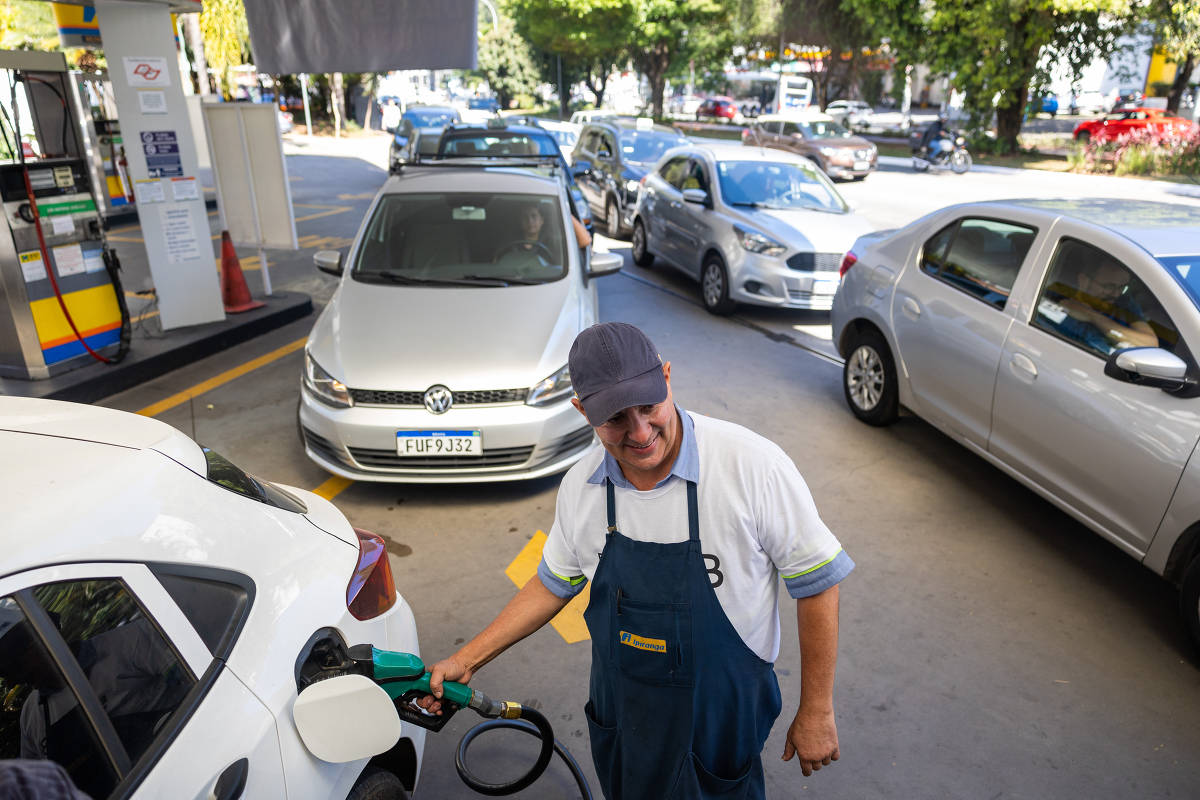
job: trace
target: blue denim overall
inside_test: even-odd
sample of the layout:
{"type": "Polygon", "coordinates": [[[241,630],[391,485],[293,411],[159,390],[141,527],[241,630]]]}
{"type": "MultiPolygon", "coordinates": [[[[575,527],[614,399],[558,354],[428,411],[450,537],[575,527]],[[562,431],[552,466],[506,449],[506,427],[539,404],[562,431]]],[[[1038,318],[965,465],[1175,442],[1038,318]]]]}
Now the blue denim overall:
{"type": "Polygon", "coordinates": [[[590,604],[584,615],[593,641],[590,698],[585,710],[589,725],[593,760],[604,795],[611,800],[697,800],[704,798],[747,800],[765,797],[761,751],[782,704],[773,667],[748,648],[724,612],[710,582],[699,538],[696,483],[687,481],[689,540],[670,544],[635,541],[617,531],[613,483],[606,481],[608,529],[605,545],[592,581],[590,604]]]}

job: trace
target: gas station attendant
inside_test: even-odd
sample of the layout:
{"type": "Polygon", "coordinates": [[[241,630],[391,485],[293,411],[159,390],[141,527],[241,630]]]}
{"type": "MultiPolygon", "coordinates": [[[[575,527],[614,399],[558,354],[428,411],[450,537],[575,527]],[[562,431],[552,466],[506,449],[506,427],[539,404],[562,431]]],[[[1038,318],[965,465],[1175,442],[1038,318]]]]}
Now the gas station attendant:
{"type": "MultiPolygon", "coordinates": [[[[804,776],[840,757],[832,698],[838,633],[838,584],[855,566],[820,518],[808,488],[792,461],[777,445],[736,424],[685,411],[672,401],[670,369],[641,330],[625,323],[601,323],[581,332],[570,350],[569,367],[576,394],[573,403],[593,427],[603,446],[570,468],[559,489],[555,517],[537,574],[478,636],[432,668],[431,687],[439,698],[443,679],[467,682],[482,665],[553,618],[590,580],[593,585],[585,617],[592,640],[591,696],[585,709],[595,770],[607,799],[765,797],[761,752],[782,703],[773,665],[781,643],[777,601],[780,576],[796,603],[801,657],[801,701],[787,735],[783,760],[797,756],[804,776]]],[[[423,704],[436,712],[441,704],[428,697],[423,704]]]]}

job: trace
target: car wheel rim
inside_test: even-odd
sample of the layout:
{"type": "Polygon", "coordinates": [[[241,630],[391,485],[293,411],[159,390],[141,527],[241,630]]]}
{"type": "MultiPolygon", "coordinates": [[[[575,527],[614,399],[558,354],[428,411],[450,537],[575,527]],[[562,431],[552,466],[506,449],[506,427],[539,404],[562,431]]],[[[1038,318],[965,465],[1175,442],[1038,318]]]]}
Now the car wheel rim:
{"type": "Polygon", "coordinates": [[[712,264],[705,271],[703,282],[703,289],[705,302],[710,307],[714,307],[720,303],[724,292],[723,279],[719,266],[712,264]]]}
{"type": "Polygon", "coordinates": [[[608,234],[610,238],[615,238],[619,232],[619,224],[618,213],[616,205],[610,201],[607,210],[606,217],[608,234]]]}
{"type": "Polygon", "coordinates": [[[645,254],[645,233],[642,224],[635,224],[633,232],[632,243],[632,249],[635,260],[639,260],[643,258],[645,254]]]}
{"type": "Polygon", "coordinates": [[[847,363],[846,386],[850,398],[857,408],[864,411],[872,411],[879,403],[882,397],[885,383],[885,374],[882,360],[877,352],[871,346],[863,345],[855,350],[847,363]]]}

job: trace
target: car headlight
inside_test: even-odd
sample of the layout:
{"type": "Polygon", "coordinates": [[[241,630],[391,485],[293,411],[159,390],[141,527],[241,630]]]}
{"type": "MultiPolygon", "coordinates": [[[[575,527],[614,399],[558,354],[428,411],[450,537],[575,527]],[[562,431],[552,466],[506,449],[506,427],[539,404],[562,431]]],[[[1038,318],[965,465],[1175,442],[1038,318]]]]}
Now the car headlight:
{"type": "Polygon", "coordinates": [[[742,247],[750,252],[770,256],[780,256],[788,249],[782,244],[758,232],[735,226],[734,230],[742,247]]]}
{"type": "Polygon", "coordinates": [[[318,365],[306,349],[305,356],[304,384],[317,397],[328,404],[339,407],[349,407],[353,405],[353,400],[347,387],[340,381],[334,378],[318,365]]]}
{"type": "Polygon", "coordinates": [[[640,181],[631,179],[625,182],[625,189],[628,194],[635,195],[638,193],[640,186],[640,181]]]}
{"type": "Polygon", "coordinates": [[[573,389],[568,366],[563,367],[531,388],[526,401],[528,405],[539,407],[547,405],[562,399],[572,393],[573,389]]]}
{"type": "Polygon", "coordinates": [[[827,146],[821,146],[818,148],[822,155],[829,157],[834,156],[838,154],[838,148],[827,146]]]}

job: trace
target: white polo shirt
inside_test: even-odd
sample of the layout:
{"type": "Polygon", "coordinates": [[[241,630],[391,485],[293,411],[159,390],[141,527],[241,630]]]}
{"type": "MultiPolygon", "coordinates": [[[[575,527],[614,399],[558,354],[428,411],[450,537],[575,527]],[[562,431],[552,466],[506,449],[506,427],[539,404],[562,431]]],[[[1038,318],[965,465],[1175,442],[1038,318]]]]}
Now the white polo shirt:
{"type": "Polygon", "coordinates": [[[604,545],[607,526],[605,476],[614,477],[617,529],[633,540],[666,543],[688,540],[686,478],[698,478],[699,533],[709,577],[722,608],[748,647],[766,662],[775,662],[779,648],[778,593],[781,575],[792,597],[810,597],[840,582],[855,565],[820,518],[809,490],[790,458],[777,445],[739,425],[680,410],[682,443],[672,474],[655,488],[638,492],[620,474],[615,460],[602,449],[587,456],[569,470],[559,489],[554,520],[537,573],[545,585],[559,597],[573,596],[593,577],[604,545]]]}

